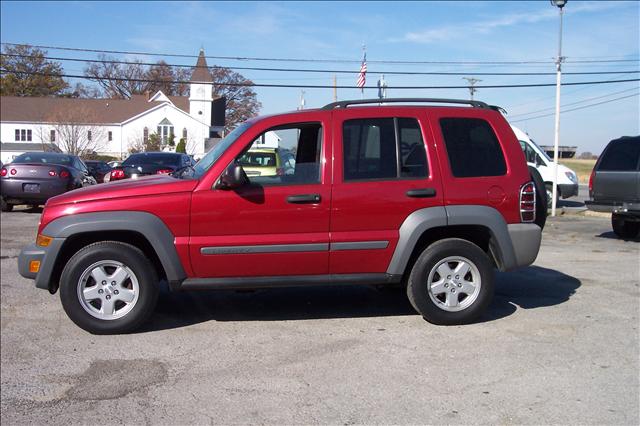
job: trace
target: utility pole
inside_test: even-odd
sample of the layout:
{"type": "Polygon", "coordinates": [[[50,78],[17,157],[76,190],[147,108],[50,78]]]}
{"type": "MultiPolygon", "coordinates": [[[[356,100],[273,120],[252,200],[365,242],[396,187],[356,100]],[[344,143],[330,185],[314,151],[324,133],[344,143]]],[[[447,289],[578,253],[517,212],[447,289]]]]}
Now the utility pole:
{"type": "Polygon", "coordinates": [[[474,94],[477,90],[474,86],[476,85],[475,84],[482,81],[482,80],[471,77],[463,77],[463,79],[467,80],[469,83],[470,100],[474,100],[474,94]]]}
{"type": "Polygon", "coordinates": [[[333,94],[334,102],[337,102],[337,78],[335,74],[334,73],[333,84],[333,94]]]}
{"type": "Polygon", "coordinates": [[[551,3],[559,8],[560,25],[559,26],[559,34],[558,55],[556,61],[557,74],[556,89],[555,122],[554,153],[554,170],[552,194],[552,210],[551,215],[556,217],[557,185],[558,178],[559,144],[560,112],[561,73],[562,75],[561,66],[564,59],[562,55],[562,39],[563,17],[563,8],[566,4],[567,0],[553,0],[551,3]]]}

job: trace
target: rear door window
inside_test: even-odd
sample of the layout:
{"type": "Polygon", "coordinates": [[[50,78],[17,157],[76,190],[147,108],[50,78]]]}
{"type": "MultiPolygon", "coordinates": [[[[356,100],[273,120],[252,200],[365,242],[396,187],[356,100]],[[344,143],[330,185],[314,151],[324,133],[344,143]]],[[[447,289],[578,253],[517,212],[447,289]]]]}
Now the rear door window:
{"type": "Polygon", "coordinates": [[[441,118],[440,124],[453,176],[462,178],[467,177],[498,176],[506,174],[507,169],[503,153],[499,142],[492,128],[486,120],[474,118],[441,118]]]}
{"type": "Polygon", "coordinates": [[[640,157],[640,143],[637,138],[630,138],[628,139],[622,139],[611,142],[607,149],[605,151],[599,166],[598,170],[605,171],[633,171],[637,170],[640,157]]]}
{"type": "Polygon", "coordinates": [[[370,119],[355,119],[345,121],[343,125],[343,153],[344,181],[350,181],[380,179],[416,178],[428,176],[428,168],[424,143],[420,127],[417,120],[413,118],[372,118],[370,119]]]}

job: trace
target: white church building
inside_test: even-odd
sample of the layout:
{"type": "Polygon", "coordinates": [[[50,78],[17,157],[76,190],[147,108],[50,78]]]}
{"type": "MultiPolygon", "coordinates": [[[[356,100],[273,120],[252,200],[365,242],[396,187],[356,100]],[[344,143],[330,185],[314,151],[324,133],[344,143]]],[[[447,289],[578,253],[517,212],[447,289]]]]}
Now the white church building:
{"type": "Polygon", "coordinates": [[[190,80],[189,96],[168,96],[159,90],[156,94],[135,95],[128,99],[91,99],[40,97],[15,97],[5,96],[0,98],[0,160],[5,164],[25,151],[41,151],[54,145],[61,146],[63,129],[72,125],[85,141],[89,140],[97,153],[124,159],[133,147],[139,146],[154,133],[158,135],[165,150],[176,149],[168,145],[171,138],[176,146],[181,139],[185,140],[187,153],[199,158],[218,140],[223,131],[225,102],[224,98],[213,99],[213,80],[207,66],[204,51],[201,50],[190,80]]]}

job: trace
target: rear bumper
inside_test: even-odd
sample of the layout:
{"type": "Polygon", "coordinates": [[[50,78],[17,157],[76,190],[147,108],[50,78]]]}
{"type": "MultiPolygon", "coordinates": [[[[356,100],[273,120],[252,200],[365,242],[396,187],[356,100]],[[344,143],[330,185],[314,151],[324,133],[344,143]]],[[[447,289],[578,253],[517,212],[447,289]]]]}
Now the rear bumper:
{"type": "Polygon", "coordinates": [[[619,214],[640,217],[640,202],[607,202],[591,200],[586,200],[585,203],[586,207],[590,210],[598,212],[614,213],[619,214]]]}
{"type": "Polygon", "coordinates": [[[26,202],[31,201],[43,203],[50,198],[63,193],[67,192],[67,180],[47,180],[7,179],[0,180],[0,192],[2,196],[7,202],[14,203],[26,202]],[[22,189],[24,184],[39,184],[40,191],[36,193],[26,192],[22,189]]]}
{"type": "Polygon", "coordinates": [[[578,183],[574,183],[570,184],[560,184],[558,185],[562,198],[567,198],[578,195],[579,187],[578,183]]]}
{"type": "Polygon", "coordinates": [[[18,258],[18,269],[19,273],[22,277],[35,280],[35,287],[43,289],[49,289],[56,258],[66,238],[54,238],[48,247],[41,247],[34,244],[29,245],[23,248],[18,258]],[[40,261],[39,272],[31,272],[29,267],[32,261],[40,261]]]}
{"type": "Polygon", "coordinates": [[[513,269],[530,265],[535,261],[540,248],[542,231],[538,225],[531,223],[522,223],[518,224],[510,224],[507,226],[509,235],[513,246],[516,263],[515,268],[508,268],[513,269]]]}

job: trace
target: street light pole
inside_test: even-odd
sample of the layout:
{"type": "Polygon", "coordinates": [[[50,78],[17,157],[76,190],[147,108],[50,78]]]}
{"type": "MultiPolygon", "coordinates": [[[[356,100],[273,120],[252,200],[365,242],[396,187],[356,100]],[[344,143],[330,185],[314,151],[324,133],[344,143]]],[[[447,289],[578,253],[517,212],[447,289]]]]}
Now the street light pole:
{"type": "Polygon", "coordinates": [[[564,59],[562,56],[562,39],[563,17],[563,8],[566,4],[567,0],[552,0],[551,3],[559,8],[560,23],[559,28],[559,34],[558,55],[556,61],[557,72],[556,89],[555,122],[554,153],[554,168],[553,177],[552,200],[552,210],[551,215],[556,217],[556,212],[558,181],[559,142],[560,114],[561,75],[562,73],[561,66],[564,59]]]}

